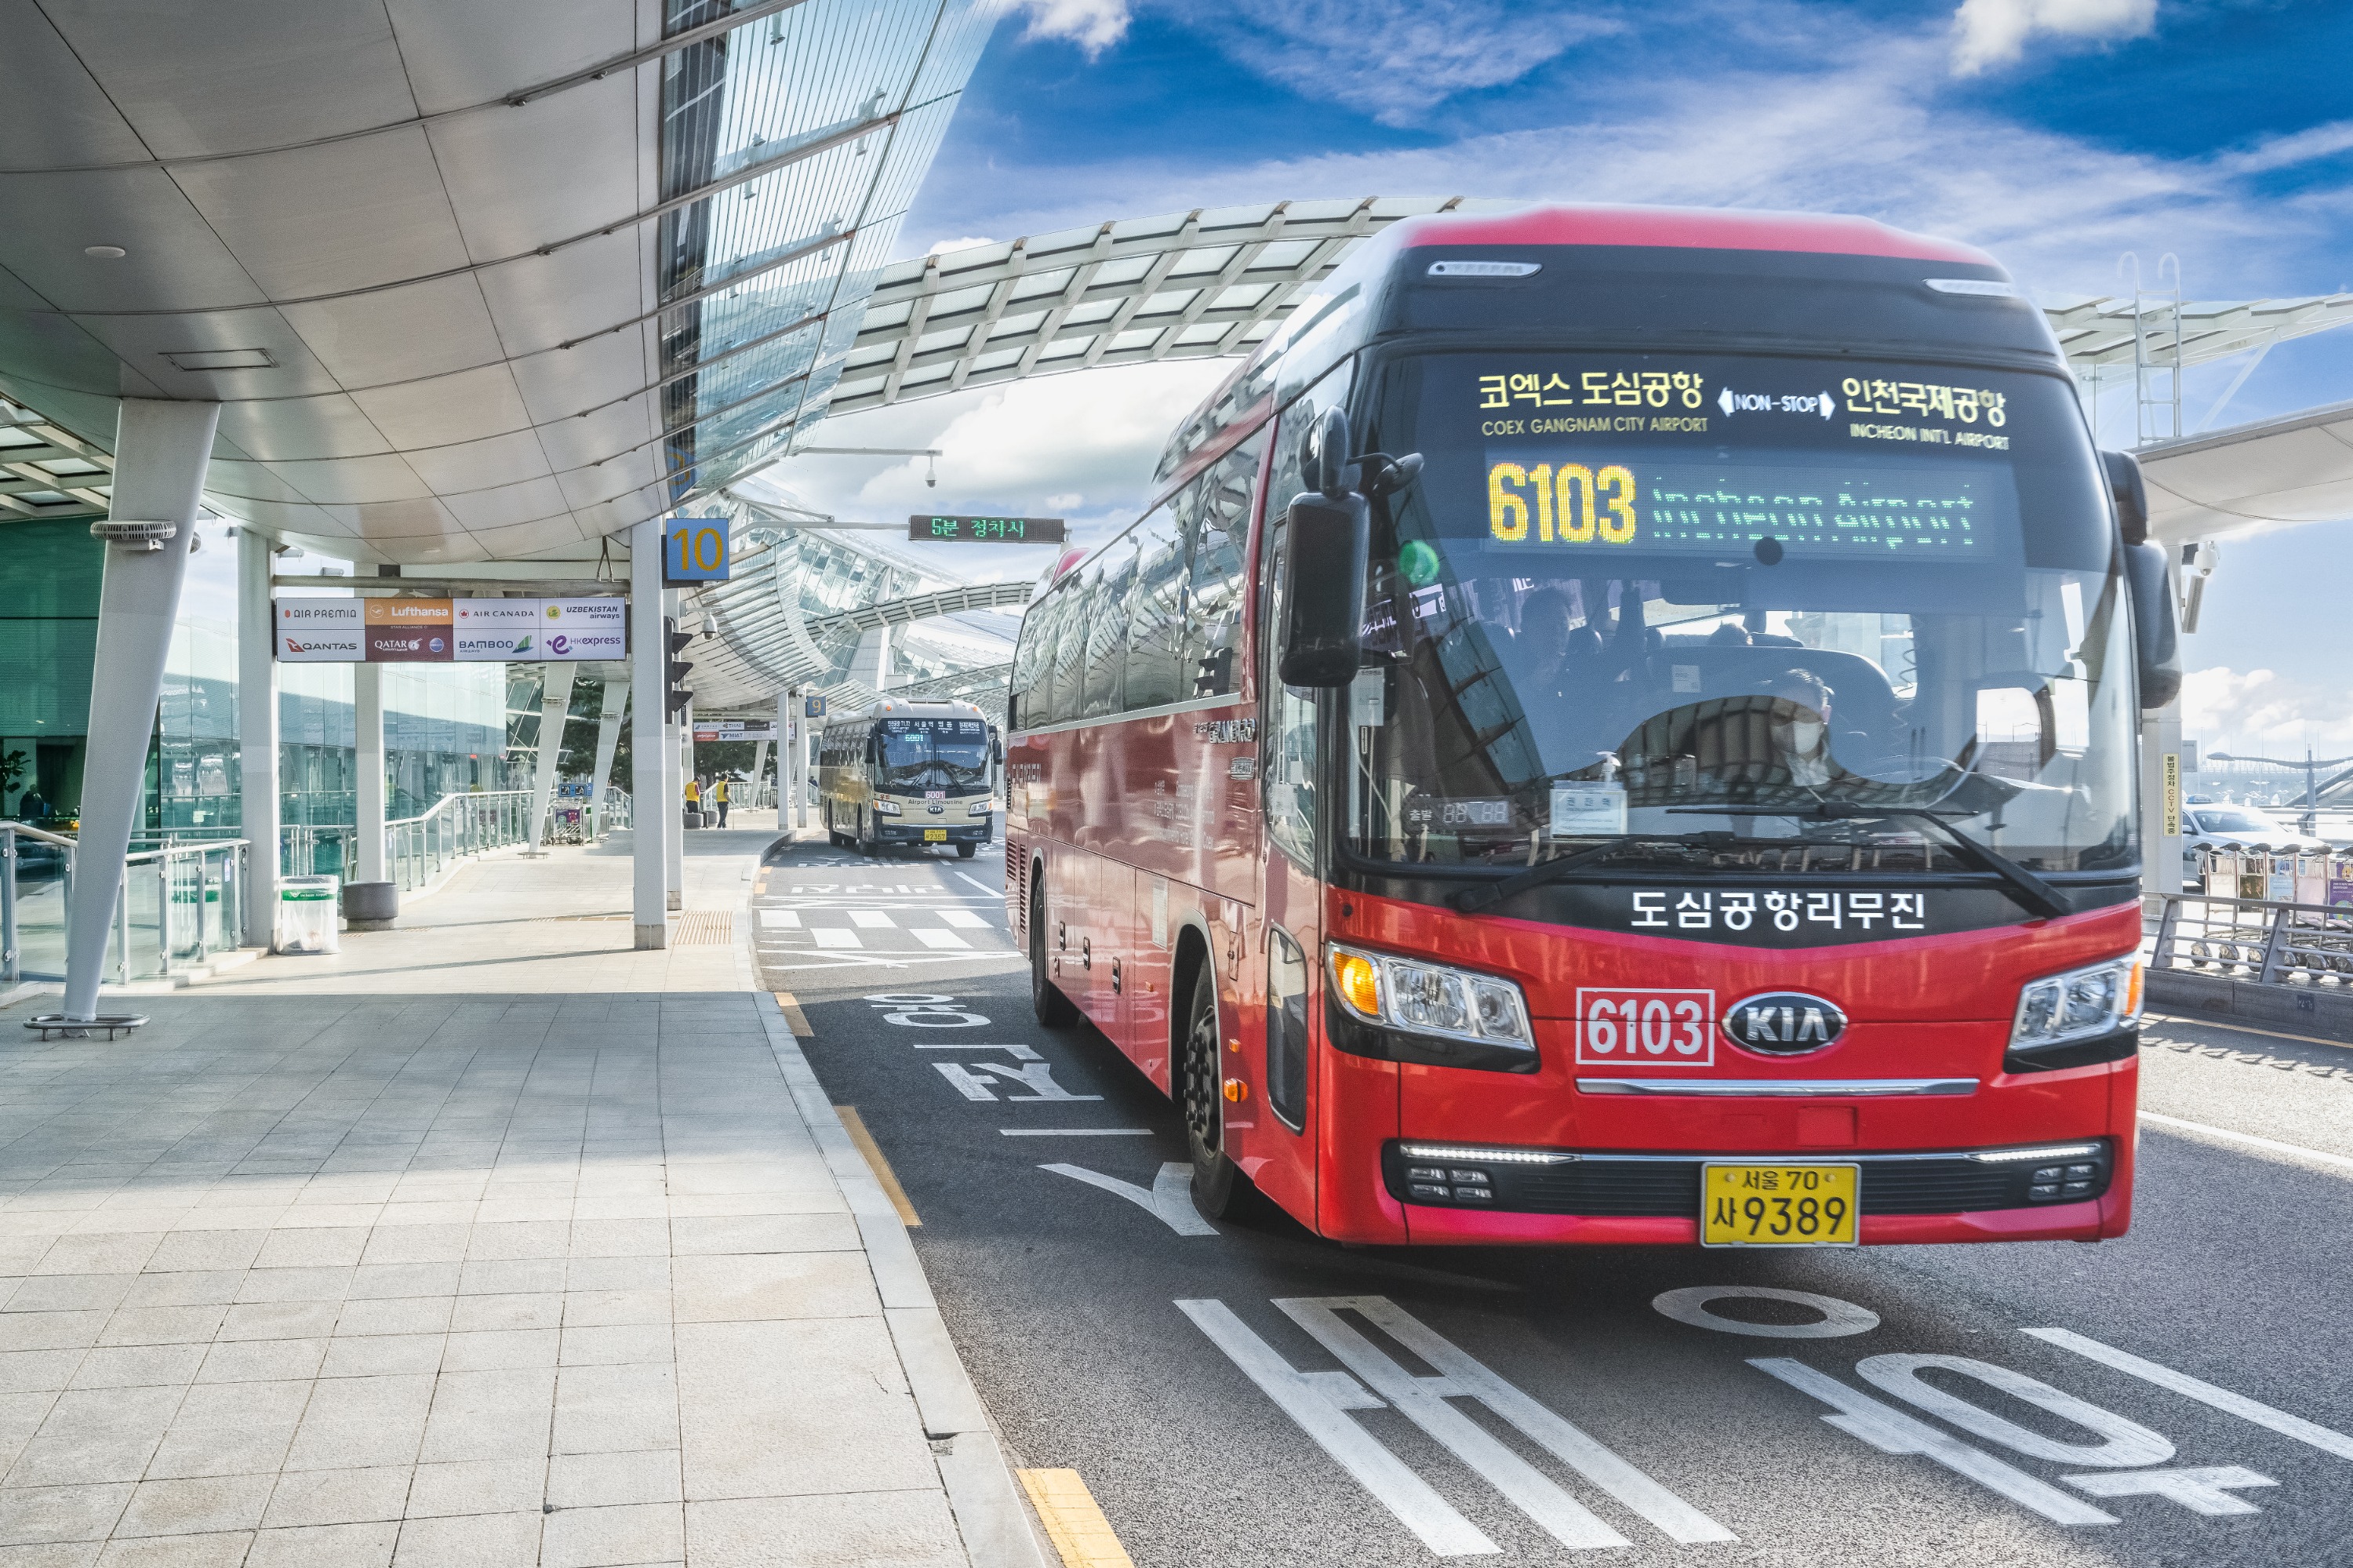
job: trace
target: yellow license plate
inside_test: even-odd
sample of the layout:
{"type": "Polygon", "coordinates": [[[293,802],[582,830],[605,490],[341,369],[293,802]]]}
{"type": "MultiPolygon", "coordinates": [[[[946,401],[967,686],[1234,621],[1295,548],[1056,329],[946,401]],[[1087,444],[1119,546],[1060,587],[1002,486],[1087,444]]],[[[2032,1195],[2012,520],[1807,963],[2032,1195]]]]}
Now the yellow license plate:
{"type": "Polygon", "coordinates": [[[947,841],[947,831],[944,829],[926,829],[923,833],[924,842],[943,842],[947,841]]]}
{"type": "Polygon", "coordinates": [[[1704,1168],[1702,1203],[1702,1245],[1708,1246],[1852,1246],[1858,1244],[1859,1166],[1852,1164],[1741,1163],[1707,1163],[1704,1168]]]}

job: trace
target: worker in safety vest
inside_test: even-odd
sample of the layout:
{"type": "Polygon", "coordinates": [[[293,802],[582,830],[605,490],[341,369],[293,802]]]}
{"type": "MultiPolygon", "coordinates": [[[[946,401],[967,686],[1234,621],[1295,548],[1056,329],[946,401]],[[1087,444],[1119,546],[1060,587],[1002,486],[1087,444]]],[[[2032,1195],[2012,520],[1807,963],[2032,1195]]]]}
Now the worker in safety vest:
{"type": "Polygon", "coordinates": [[[714,781],[712,791],[712,798],[718,812],[718,826],[723,829],[727,826],[727,818],[730,800],[730,787],[728,779],[722,776],[714,781]]]}
{"type": "Polygon", "coordinates": [[[699,779],[690,775],[684,784],[684,807],[688,812],[700,812],[702,801],[702,791],[699,779]]]}

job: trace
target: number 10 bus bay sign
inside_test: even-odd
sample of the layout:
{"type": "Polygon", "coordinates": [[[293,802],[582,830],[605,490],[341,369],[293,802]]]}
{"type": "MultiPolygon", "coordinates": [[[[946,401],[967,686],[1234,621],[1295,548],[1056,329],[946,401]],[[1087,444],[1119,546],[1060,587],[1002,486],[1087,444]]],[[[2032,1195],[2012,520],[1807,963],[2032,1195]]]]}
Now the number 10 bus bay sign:
{"type": "Polygon", "coordinates": [[[663,586],[679,587],[728,581],[731,574],[730,521],[722,517],[672,519],[664,525],[663,586]]]}
{"type": "Polygon", "coordinates": [[[910,517],[909,538],[915,541],[949,542],[978,542],[1019,544],[1062,543],[1065,539],[1065,520],[1058,518],[913,514],[910,517]]]}

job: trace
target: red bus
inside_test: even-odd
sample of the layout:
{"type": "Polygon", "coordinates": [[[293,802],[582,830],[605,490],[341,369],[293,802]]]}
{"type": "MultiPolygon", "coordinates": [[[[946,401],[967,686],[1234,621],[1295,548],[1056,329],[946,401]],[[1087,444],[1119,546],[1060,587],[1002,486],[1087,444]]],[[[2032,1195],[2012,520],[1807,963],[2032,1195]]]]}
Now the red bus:
{"type": "Polygon", "coordinates": [[[1552,207],[1398,222],[1326,280],[1169,441],[1145,515],[1105,546],[1060,565],[1027,615],[1008,684],[1008,907],[1045,1022],[1087,1019],[1182,1106],[1200,1208],[1218,1216],[1250,1187],[1325,1237],[1382,1244],[1613,1243],[1794,1245],[2115,1237],[2129,1224],[2140,979],[2137,724],[2178,684],[2172,602],[2131,459],[2097,451],[2046,321],[1984,253],[1852,217],[1552,207]]]}

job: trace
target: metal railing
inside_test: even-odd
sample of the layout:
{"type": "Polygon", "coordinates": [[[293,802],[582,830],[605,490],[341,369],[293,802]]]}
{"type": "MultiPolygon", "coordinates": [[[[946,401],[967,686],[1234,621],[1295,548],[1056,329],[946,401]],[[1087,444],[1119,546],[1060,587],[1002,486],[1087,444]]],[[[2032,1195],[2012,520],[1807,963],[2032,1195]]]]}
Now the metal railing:
{"type": "MultiPolygon", "coordinates": [[[[114,984],[162,978],[205,964],[213,953],[239,946],[247,895],[248,841],[231,838],[131,853],[117,891],[105,968],[114,984]]],[[[65,976],[68,925],[76,890],[76,840],[15,823],[0,822],[0,980],[12,985],[26,978],[58,980],[65,976]]]]}
{"type": "Polygon", "coordinates": [[[2162,903],[2150,964],[2153,971],[2184,973],[2269,985],[2310,985],[2353,990],[2353,906],[2278,901],[2188,893],[2159,895],[2162,903]]]}
{"type": "Polygon", "coordinates": [[[421,815],[385,823],[387,874],[405,893],[429,884],[456,859],[527,842],[533,790],[514,790],[448,795],[421,815]]]}

